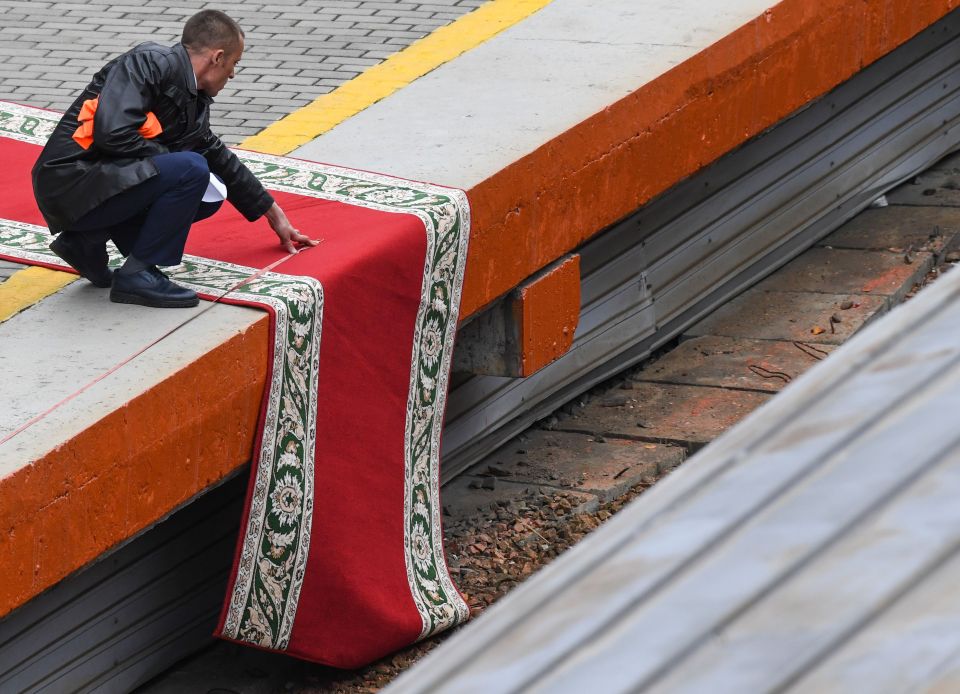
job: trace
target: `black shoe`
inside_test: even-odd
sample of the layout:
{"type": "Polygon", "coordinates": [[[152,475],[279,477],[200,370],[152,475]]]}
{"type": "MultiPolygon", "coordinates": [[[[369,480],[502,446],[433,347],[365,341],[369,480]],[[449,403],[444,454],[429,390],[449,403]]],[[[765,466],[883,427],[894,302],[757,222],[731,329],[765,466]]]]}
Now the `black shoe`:
{"type": "Polygon", "coordinates": [[[182,308],[198,306],[199,298],[195,292],[172,282],[166,275],[154,266],[134,273],[125,274],[120,272],[115,274],[109,300],[118,303],[123,303],[162,308],[182,308]]]}
{"type": "Polygon", "coordinates": [[[111,286],[113,275],[113,271],[108,268],[108,257],[105,245],[91,244],[85,243],[77,234],[67,231],[61,233],[49,244],[49,248],[58,256],[79,272],[79,274],[96,286],[102,288],[107,288],[111,286]]]}

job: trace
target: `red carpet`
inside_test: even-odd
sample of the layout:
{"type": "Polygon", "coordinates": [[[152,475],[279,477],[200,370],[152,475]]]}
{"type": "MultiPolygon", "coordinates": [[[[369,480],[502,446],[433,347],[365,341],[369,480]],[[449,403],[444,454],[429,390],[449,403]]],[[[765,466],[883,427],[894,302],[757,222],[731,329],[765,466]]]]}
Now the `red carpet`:
{"type": "MultiPolygon", "coordinates": [[[[219,629],[222,637],[342,667],[355,667],[466,619],[468,611],[446,571],[441,541],[438,469],[440,433],[469,227],[466,196],[459,191],[285,158],[239,152],[302,232],[325,241],[228,295],[223,301],[263,307],[271,312],[274,337],[269,393],[265,394],[240,542],[219,629]]],[[[61,262],[45,247],[50,238],[32,198],[29,171],[59,114],[0,103],[0,183],[7,194],[0,202],[0,256],[58,268],[61,262]]],[[[227,203],[217,215],[193,227],[184,264],[169,274],[208,297],[216,296],[285,254],[264,219],[250,225],[227,203]]]]}

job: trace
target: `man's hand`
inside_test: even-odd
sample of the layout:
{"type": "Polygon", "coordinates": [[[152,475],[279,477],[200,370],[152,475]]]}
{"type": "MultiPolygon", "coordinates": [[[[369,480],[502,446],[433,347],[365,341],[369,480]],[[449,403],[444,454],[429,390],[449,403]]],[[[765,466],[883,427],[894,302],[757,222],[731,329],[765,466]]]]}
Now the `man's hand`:
{"type": "Polygon", "coordinates": [[[294,244],[299,244],[303,246],[315,246],[320,242],[317,240],[313,240],[302,234],[295,228],[291,224],[283,211],[275,201],[265,214],[265,215],[271,227],[280,239],[281,245],[291,254],[296,254],[298,251],[294,244]]]}

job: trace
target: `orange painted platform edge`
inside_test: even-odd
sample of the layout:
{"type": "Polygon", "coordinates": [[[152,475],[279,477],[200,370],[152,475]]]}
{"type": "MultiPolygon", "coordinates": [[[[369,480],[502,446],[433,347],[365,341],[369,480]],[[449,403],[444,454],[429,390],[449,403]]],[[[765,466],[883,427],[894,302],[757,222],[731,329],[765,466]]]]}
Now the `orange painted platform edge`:
{"type": "Polygon", "coordinates": [[[566,257],[540,273],[533,279],[521,285],[515,293],[511,308],[514,320],[519,330],[518,340],[519,354],[519,376],[526,377],[535,373],[567,352],[572,344],[579,319],[581,300],[580,255],[574,254],[566,257]]]}
{"type": "Polygon", "coordinates": [[[461,312],[464,319],[503,295],[531,275],[676,184],[827,92],[946,15],[960,0],[783,0],[765,13],[668,72],[562,134],[469,190],[473,221],[461,312]]]}
{"type": "Polygon", "coordinates": [[[268,365],[269,316],[265,314],[260,319],[154,387],[130,401],[46,455],[0,481],[0,553],[4,558],[4,580],[0,582],[0,616],[4,615],[164,517],[198,493],[214,485],[250,460],[268,365]]]}

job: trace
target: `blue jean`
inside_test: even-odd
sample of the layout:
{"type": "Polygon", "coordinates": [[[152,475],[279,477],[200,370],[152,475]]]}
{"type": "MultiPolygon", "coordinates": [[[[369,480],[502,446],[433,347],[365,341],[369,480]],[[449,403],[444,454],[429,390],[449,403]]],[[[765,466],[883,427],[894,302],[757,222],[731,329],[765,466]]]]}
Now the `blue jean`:
{"type": "Polygon", "coordinates": [[[202,197],[208,185],[210,173],[204,156],[194,152],[176,152],[150,157],[157,169],[157,175],[109,199],[85,215],[72,226],[69,232],[79,232],[89,242],[104,243],[111,238],[123,255],[133,255],[142,262],[153,265],[176,265],[180,263],[190,227],[195,222],[210,216],[218,210],[222,202],[204,203],[202,197]]]}

